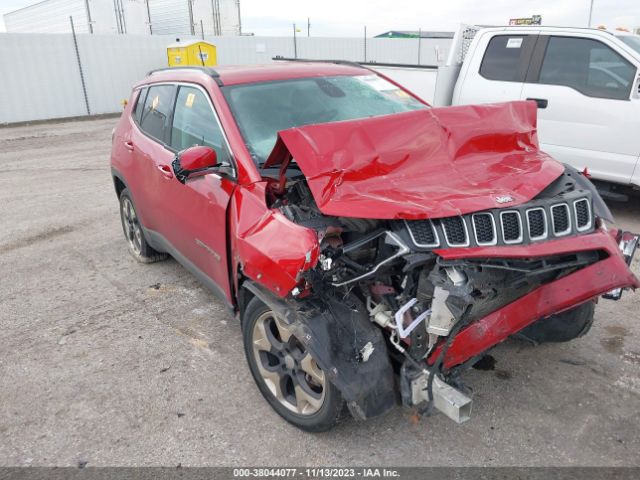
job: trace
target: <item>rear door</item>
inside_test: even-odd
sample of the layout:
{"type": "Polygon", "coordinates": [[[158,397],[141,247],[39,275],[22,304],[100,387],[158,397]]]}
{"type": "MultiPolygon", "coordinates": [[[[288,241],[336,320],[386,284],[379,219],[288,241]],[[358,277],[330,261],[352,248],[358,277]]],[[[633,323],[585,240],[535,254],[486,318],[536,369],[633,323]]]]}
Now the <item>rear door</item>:
{"type": "Polygon", "coordinates": [[[557,159],[581,169],[587,166],[595,178],[626,184],[630,183],[640,150],[640,102],[637,98],[637,67],[633,59],[615,50],[615,44],[599,37],[585,34],[580,37],[558,34],[540,37],[532,63],[521,94],[521,99],[536,99],[539,105],[538,116],[539,137],[542,148],[557,159]]]}
{"type": "Polygon", "coordinates": [[[537,33],[533,31],[528,31],[521,34],[491,31],[478,33],[474,51],[467,55],[464,65],[455,89],[453,99],[453,104],[468,104],[502,102],[506,101],[519,100],[537,38],[537,33]]]}
{"type": "Polygon", "coordinates": [[[164,189],[171,178],[170,167],[174,154],[167,146],[167,140],[169,132],[171,110],[174,102],[176,88],[173,84],[150,85],[142,91],[135,110],[134,118],[139,128],[131,128],[131,137],[128,141],[129,148],[132,149],[134,174],[131,181],[135,181],[134,192],[134,200],[145,228],[156,231],[161,227],[165,213],[159,199],[164,189]]]}

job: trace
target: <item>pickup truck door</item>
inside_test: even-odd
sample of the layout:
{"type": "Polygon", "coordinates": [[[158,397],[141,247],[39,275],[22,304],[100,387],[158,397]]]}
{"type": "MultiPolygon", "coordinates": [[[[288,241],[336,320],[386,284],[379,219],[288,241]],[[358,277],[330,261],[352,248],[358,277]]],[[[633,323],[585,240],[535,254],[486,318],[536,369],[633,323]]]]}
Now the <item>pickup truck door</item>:
{"type": "MultiPolygon", "coordinates": [[[[179,183],[166,163],[160,166],[155,173],[157,178],[155,200],[163,214],[158,221],[158,231],[173,249],[170,253],[210,288],[227,300],[231,299],[227,252],[227,207],[236,184],[231,176],[220,173],[213,173],[187,180],[185,184],[179,183]]],[[[233,163],[229,146],[210,97],[203,87],[193,84],[178,84],[167,138],[168,148],[173,152],[172,157],[178,152],[195,145],[209,146],[216,151],[218,162],[233,163]]]]}
{"type": "Polygon", "coordinates": [[[538,36],[536,31],[528,30],[522,33],[482,32],[478,33],[475,41],[473,50],[467,54],[453,94],[453,104],[459,105],[464,104],[491,103],[520,100],[523,85],[538,36]]]}
{"type": "Polygon", "coordinates": [[[594,35],[582,34],[578,36],[555,34],[539,37],[528,73],[522,90],[521,99],[534,99],[538,105],[538,129],[541,148],[560,161],[570,164],[580,169],[587,167],[594,178],[625,184],[630,184],[640,151],[640,101],[638,97],[638,76],[636,62],[624,52],[617,51],[615,43],[594,35]]]}

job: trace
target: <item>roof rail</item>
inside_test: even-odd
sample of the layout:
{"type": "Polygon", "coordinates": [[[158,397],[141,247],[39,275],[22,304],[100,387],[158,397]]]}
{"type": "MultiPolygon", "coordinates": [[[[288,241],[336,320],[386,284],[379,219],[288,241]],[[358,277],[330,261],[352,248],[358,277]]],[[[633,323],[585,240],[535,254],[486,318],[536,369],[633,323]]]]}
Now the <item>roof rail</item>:
{"type": "Polygon", "coordinates": [[[330,63],[351,66],[359,68],[366,68],[360,63],[353,61],[334,59],[315,59],[295,58],[291,58],[280,56],[276,56],[271,59],[275,61],[294,61],[303,62],[326,63],[330,63]]]}
{"type": "Polygon", "coordinates": [[[223,86],[223,83],[218,72],[214,69],[210,67],[202,66],[183,66],[181,67],[163,67],[151,70],[146,74],[149,76],[155,73],[166,71],[192,70],[199,71],[213,78],[219,86],[223,86]]]}

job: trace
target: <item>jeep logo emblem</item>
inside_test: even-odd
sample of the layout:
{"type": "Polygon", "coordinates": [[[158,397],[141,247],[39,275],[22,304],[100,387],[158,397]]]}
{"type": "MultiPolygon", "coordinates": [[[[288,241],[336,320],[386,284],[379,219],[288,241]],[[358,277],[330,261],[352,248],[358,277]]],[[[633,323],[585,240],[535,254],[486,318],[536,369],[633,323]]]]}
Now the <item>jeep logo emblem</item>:
{"type": "Polygon", "coordinates": [[[512,197],[508,195],[502,195],[504,196],[499,196],[495,197],[496,202],[500,204],[512,202],[514,201],[513,197],[512,197]]]}

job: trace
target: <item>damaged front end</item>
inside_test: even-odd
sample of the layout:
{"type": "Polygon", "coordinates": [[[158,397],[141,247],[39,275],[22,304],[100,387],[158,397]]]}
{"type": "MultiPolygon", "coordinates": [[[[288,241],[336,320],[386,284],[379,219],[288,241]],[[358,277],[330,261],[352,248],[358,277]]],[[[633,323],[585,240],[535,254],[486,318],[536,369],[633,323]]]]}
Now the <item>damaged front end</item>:
{"type": "Polygon", "coordinates": [[[282,132],[269,165],[281,165],[279,178],[271,180],[265,191],[269,209],[313,233],[318,242],[313,262],[299,269],[292,289],[277,292],[254,277],[244,285],[274,311],[302,341],[345,398],[354,417],[365,418],[383,413],[399,401],[426,414],[434,407],[459,423],[468,420],[472,406],[468,389],[461,383],[460,372],[488,349],[540,319],[573,309],[609,291],[639,286],[617,244],[630,248],[631,240],[615,231],[607,231],[604,222],[611,216],[590,183],[574,169],[557,164],[538,151],[530,106],[509,104],[479,112],[478,107],[460,107],[439,115],[433,111],[405,114],[410,121],[421,115],[424,123],[409,122],[398,135],[414,139],[411,149],[382,127],[390,125],[380,120],[345,122],[334,128],[329,123],[282,132]],[[493,115],[492,138],[478,126],[472,135],[456,140],[447,122],[452,118],[460,120],[493,115]],[[429,169],[429,160],[459,173],[458,178],[437,178],[439,169],[429,169]],[[497,179],[480,186],[477,162],[484,159],[485,176],[497,179]],[[357,155],[343,144],[359,144],[357,155]]]}

